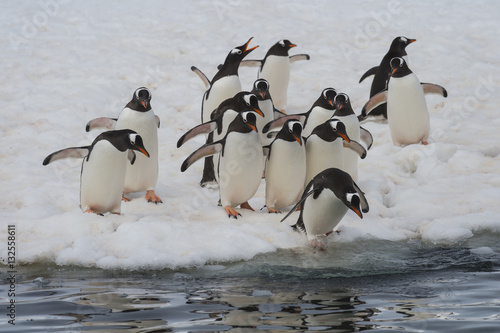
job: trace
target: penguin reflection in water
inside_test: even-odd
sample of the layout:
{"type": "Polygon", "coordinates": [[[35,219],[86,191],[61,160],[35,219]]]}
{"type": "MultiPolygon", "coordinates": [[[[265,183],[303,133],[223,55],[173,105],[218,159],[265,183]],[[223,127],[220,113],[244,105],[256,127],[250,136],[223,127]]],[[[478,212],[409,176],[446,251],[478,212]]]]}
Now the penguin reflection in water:
{"type": "Polygon", "coordinates": [[[286,219],[300,206],[302,207],[297,222],[293,227],[304,231],[314,247],[325,248],[325,238],[329,235],[342,219],[349,209],[356,213],[361,218],[363,218],[363,214],[369,211],[368,203],[363,193],[348,173],[336,168],[330,168],[321,172],[312,179],[307,186],[304,191],[301,199],[281,221],[286,219]]]}
{"type": "Polygon", "coordinates": [[[127,165],[127,158],[132,165],[136,160],[136,155],[133,150],[140,152],[149,158],[149,154],[145,148],[141,136],[129,129],[103,132],[96,138],[90,146],[74,147],[63,149],[49,155],[43,160],[43,165],[47,165],[54,161],[67,158],[83,158],[82,169],[81,167],[80,204],[82,211],[99,214],[101,215],[108,212],[115,214],[120,214],[121,210],[122,193],[125,182],[125,178],[127,165]]]}
{"type": "MultiPolygon", "coordinates": [[[[219,154],[218,164],[214,165],[220,193],[220,203],[224,208],[229,217],[237,218],[240,214],[233,208],[239,205],[243,208],[253,210],[248,202],[255,194],[260,184],[264,167],[264,153],[256,125],[257,113],[253,111],[245,111],[238,114],[231,123],[225,136],[220,140],[204,145],[191,154],[183,163],[181,167],[182,172],[199,159],[210,155],[219,154]]],[[[183,143],[196,135],[213,131],[217,128],[217,121],[212,121],[197,126],[184,135],[178,142],[178,147],[183,143]]]]}

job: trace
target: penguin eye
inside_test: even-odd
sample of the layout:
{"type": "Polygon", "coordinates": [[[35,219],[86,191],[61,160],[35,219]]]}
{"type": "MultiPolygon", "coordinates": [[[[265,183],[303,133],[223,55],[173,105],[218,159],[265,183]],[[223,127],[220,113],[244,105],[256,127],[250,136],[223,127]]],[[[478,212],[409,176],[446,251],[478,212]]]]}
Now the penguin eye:
{"type": "Polygon", "coordinates": [[[400,37],[400,40],[405,43],[407,43],[408,39],[407,41],[407,38],[403,37],[400,37]]]}
{"type": "Polygon", "coordinates": [[[330,121],[331,128],[332,128],[335,133],[337,130],[337,126],[339,122],[338,120],[334,120],[330,121]]]}
{"type": "Polygon", "coordinates": [[[129,137],[130,143],[133,145],[135,145],[137,136],[138,134],[133,133],[135,134],[130,134],[129,137]]]}
{"type": "Polygon", "coordinates": [[[242,51],[240,49],[236,48],[235,48],[231,50],[231,54],[238,54],[238,55],[242,54],[242,51]]]}
{"type": "Polygon", "coordinates": [[[351,204],[354,197],[360,198],[359,197],[357,193],[347,193],[346,196],[346,200],[348,204],[351,204]]]}
{"type": "Polygon", "coordinates": [[[333,88],[327,88],[325,89],[324,89],[322,94],[323,96],[323,98],[328,99],[330,94],[331,95],[333,96],[331,97],[335,97],[336,95],[337,94],[335,89],[333,88]]]}
{"type": "Polygon", "coordinates": [[[243,98],[247,106],[250,106],[252,101],[252,97],[255,97],[256,99],[255,95],[251,94],[246,94],[248,95],[244,95],[243,98]]]}
{"type": "Polygon", "coordinates": [[[286,43],[285,45],[285,40],[281,40],[280,42],[279,40],[279,44],[281,47],[285,47],[286,43]]]}

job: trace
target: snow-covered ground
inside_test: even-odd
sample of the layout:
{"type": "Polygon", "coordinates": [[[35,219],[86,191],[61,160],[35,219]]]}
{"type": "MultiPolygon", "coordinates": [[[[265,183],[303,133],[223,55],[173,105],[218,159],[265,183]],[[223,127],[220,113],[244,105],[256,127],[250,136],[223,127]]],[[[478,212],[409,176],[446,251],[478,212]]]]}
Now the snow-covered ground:
{"type": "MultiPolygon", "coordinates": [[[[239,220],[228,219],[223,209],[217,206],[217,192],[198,187],[202,166],[200,161],[181,174],[181,161],[204,142],[201,136],[178,149],[174,146],[179,136],[199,122],[203,83],[189,69],[194,64],[211,78],[230,50],[254,36],[251,45],[261,45],[248,58],[261,58],[273,43],[286,37],[299,46],[290,53],[310,53],[311,60],[293,63],[289,89],[289,113],[305,112],[326,86],[348,93],[357,113],[367,100],[371,79],[358,83],[360,76],[369,68],[378,64],[394,37],[401,35],[418,40],[407,48],[411,68],[422,81],[445,85],[450,97],[429,96],[427,100],[431,117],[431,133],[429,146],[415,145],[399,148],[392,145],[387,124],[370,122],[363,125],[374,135],[374,146],[359,164],[359,185],[365,192],[371,208],[362,221],[350,211],[340,225],[341,233],[330,236],[330,242],[356,242],[369,238],[403,241],[415,238],[435,244],[457,244],[479,232],[500,232],[500,118],[498,112],[500,85],[500,49],[497,42],[499,2],[478,1],[364,1],[227,1],[4,1],[0,3],[1,50],[0,55],[0,134],[1,139],[0,244],[7,244],[7,224],[16,224],[18,262],[54,262],[61,265],[80,265],[107,268],[177,268],[207,263],[249,259],[259,253],[306,246],[306,237],[289,229],[296,216],[280,224],[282,216],[242,210],[239,220]],[[141,192],[122,205],[122,216],[83,214],[79,207],[79,179],[81,160],[65,160],[42,167],[43,157],[60,148],[90,144],[98,132],[85,133],[86,121],[99,116],[116,117],[138,87],[145,85],[153,91],[152,106],[162,122],[159,131],[160,175],[156,191],[165,203],[157,205],[147,204],[141,192]]],[[[241,67],[240,74],[244,89],[250,89],[256,74],[256,68],[241,67]]],[[[264,206],[264,182],[250,203],[257,208],[264,206]]],[[[3,262],[7,256],[7,245],[1,245],[0,256],[3,262]]]]}

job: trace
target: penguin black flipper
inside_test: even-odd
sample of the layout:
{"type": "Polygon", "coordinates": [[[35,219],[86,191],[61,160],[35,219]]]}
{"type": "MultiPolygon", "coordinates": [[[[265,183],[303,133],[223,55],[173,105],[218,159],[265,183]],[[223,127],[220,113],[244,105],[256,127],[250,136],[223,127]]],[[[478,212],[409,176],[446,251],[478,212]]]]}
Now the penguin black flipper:
{"type": "Polygon", "coordinates": [[[274,119],[277,119],[287,116],[287,114],[275,108],[274,109],[273,111],[274,119]]]}
{"type": "Polygon", "coordinates": [[[261,67],[263,63],[263,60],[242,60],[240,64],[240,66],[249,67],[261,67]]]}
{"type": "MultiPolygon", "coordinates": [[[[288,213],[280,222],[282,222],[286,219],[293,213],[294,213],[301,204],[304,203],[307,198],[312,194],[317,193],[315,196],[317,197],[321,192],[323,189],[323,187],[319,188],[314,188],[308,192],[305,190],[300,201],[296,203],[288,213]],[[319,192],[319,193],[316,192],[320,191],[319,192]]],[[[314,179],[313,178],[306,188],[306,189],[310,188],[314,179]]]]}
{"type": "Polygon", "coordinates": [[[361,115],[367,117],[370,112],[378,106],[387,103],[387,90],[381,91],[383,92],[378,93],[371,98],[370,99],[363,107],[361,113],[361,115]]]}
{"type": "Polygon", "coordinates": [[[136,159],[136,155],[134,151],[130,149],[128,151],[128,155],[127,155],[129,162],[130,160],[131,165],[133,165],[134,164],[136,159]]]}
{"type": "Polygon", "coordinates": [[[272,120],[265,125],[262,130],[263,133],[267,133],[270,130],[275,128],[282,127],[285,122],[292,119],[299,121],[303,124],[305,121],[307,117],[305,113],[301,114],[286,115],[280,118],[272,120]]]}
{"type": "Polygon", "coordinates": [[[360,84],[365,78],[366,78],[370,76],[375,75],[379,68],[379,66],[374,66],[376,67],[373,67],[363,74],[359,81],[360,84]]]}
{"type": "Polygon", "coordinates": [[[424,93],[425,94],[437,94],[442,96],[446,98],[448,95],[448,94],[445,88],[439,85],[430,83],[421,83],[424,93]]]}
{"type": "Polygon", "coordinates": [[[341,142],[343,143],[343,147],[348,148],[355,152],[359,155],[361,159],[364,159],[366,157],[367,153],[366,149],[360,144],[356,141],[355,140],[351,140],[348,142],[344,140],[341,142]]]}
{"type": "Polygon", "coordinates": [[[117,118],[99,117],[101,118],[96,118],[89,121],[86,126],[86,132],[88,132],[91,130],[96,129],[100,129],[113,130],[118,119],[117,118]]]}
{"type": "Polygon", "coordinates": [[[190,155],[186,159],[182,164],[181,168],[181,172],[183,172],[188,168],[195,162],[200,159],[204,157],[211,156],[223,150],[225,139],[223,139],[216,142],[204,145],[195,151],[190,155]]]}
{"type": "Polygon", "coordinates": [[[368,150],[372,147],[373,141],[373,137],[371,133],[367,130],[364,128],[360,126],[360,137],[361,141],[365,143],[367,146],[367,150],[368,150]]]}
{"type": "Polygon", "coordinates": [[[197,67],[193,66],[192,65],[191,69],[203,82],[207,90],[211,85],[211,83],[207,76],[200,70],[197,67]]]}
{"type": "Polygon", "coordinates": [[[178,140],[177,144],[177,148],[181,147],[185,142],[200,134],[207,134],[212,132],[219,126],[218,123],[222,120],[219,118],[217,118],[213,120],[196,126],[188,131],[178,140]]]}
{"type": "Polygon", "coordinates": [[[296,61],[305,60],[310,60],[310,56],[307,54],[297,54],[289,57],[290,61],[290,63],[292,63],[296,61]]]}
{"type": "Polygon", "coordinates": [[[91,146],[83,146],[81,147],[72,147],[63,149],[55,152],[47,156],[44,160],[42,164],[44,165],[48,165],[48,164],[61,159],[72,158],[83,158],[89,155],[89,154],[91,150],[91,146]]]}

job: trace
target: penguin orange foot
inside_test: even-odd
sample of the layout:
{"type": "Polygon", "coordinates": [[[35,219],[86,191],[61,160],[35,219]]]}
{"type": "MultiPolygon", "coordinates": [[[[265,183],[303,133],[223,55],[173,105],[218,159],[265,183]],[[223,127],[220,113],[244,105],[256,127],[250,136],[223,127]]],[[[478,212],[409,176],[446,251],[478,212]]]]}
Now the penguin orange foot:
{"type": "Polygon", "coordinates": [[[157,204],[158,203],[162,203],[162,200],[155,194],[154,190],[148,190],[146,193],[145,197],[149,203],[150,202],[157,204]]]}
{"type": "Polygon", "coordinates": [[[127,198],[126,199],[125,195],[122,194],[122,201],[126,202],[130,202],[132,200],[127,198]]]}
{"type": "Polygon", "coordinates": [[[278,214],[279,213],[283,213],[279,210],[277,210],[273,208],[268,208],[268,213],[274,213],[278,214]]]}
{"type": "Polygon", "coordinates": [[[232,217],[234,217],[236,220],[238,216],[240,216],[242,215],[235,210],[235,209],[230,206],[227,206],[224,208],[226,212],[227,213],[229,218],[232,217]]]}
{"type": "Polygon", "coordinates": [[[101,216],[105,216],[101,213],[99,213],[94,211],[90,209],[88,209],[84,212],[87,213],[91,213],[101,216]]]}

